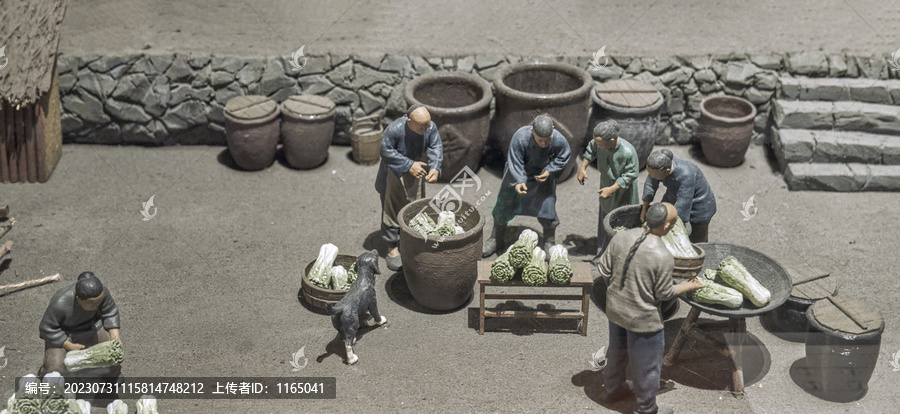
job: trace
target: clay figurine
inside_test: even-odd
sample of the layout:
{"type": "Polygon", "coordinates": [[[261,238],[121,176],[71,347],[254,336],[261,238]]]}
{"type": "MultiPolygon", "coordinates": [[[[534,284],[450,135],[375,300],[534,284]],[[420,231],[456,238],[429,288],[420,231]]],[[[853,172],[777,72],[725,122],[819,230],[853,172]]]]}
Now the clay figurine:
{"type": "Polygon", "coordinates": [[[662,201],[674,204],[681,219],[684,223],[692,243],[708,242],[708,227],[711,219],[716,212],[716,204],[715,197],[703,173],[696,165],[689,161],[674,157],[673,153],[667,149],[662,149],[652,152],[647,158],[647,169],[649,176],[644,185],[641,218],[642,222],[648,207],[653,200],[660,183],[664,184],[667,190],[663,197],[662,201]]]}
{"type": "Polygon", "coordinates": [[[663,301],[669,300],[682,293],[701,288],[702,284],[694,278],[673,286],[674,259],[660,238],[670,231],[678,218],[676,208],[668,203],[658,203],[649,207],[646,214],[647,227],[630,229],[615,233],[597,266],[601,277],[607,285],[606,297],[609,326],[609,342],[607,350],[607,364],[603,372],[604,386],[599,396],[602,401],[610,403],[626,398],[633,392],[637,402],[636,413],[672,413],[672,409],[664,404],[657,406],[656,395],[658,390],[664,347],[663,321],[659,307],[663,301]],[[629,390],[625,383],[626,369],[630,359],[632,368],[634,391],[629,390]]]}
{"type": "Polygon", "coordinates": [[[583,155],[583,162],[577,174],[579,184],[583,185],[588,176],[586,171],[591,162],[595,162],[600,173],[600,178],[598,194],[599,198],[599,211],[597,231],[598,243],[596,255],[593,260],[595,266],[608,243],[608,239],[603,227],[603,220],[610,211],[626,205],[639,204],[638,184],[636,180],[639,173],[639,163],[636,151],[629,141],[618,138],[619,124],[615,119],[597,123],[593,131],[593,139],[588,145],[583,155]]]}
{"type": "Polygon", "coordinates": [[[334,305],[327,304],[327,313],[331,315],[333,325],[344,340],[348,364],[355,364],[358,360],[358,356],[353,353],[352,346],[355,343],[361,317],[371,325],[381,326],[387,323],[387,319],[378,312],[374,284],[376,275],[381,275],[378,266],[378,254],[374,251],[369,251],[359,256],[356,263],[358,276],[342,299],[334,305]]]}
{"type": "Polygon", "coordinates": [[[394,272],[403,267],[397,246],[400,238],[399,231],[398,213],[404,206],[425,196],[425,182],[434,183],[439,177],[443,156],[443,149],[437,127],[432,121],[428,110],[422,106],[412,106],[406,115],[392,122],[384,131],[381,146],[381,161],[374,186],[380,195],[382,204],[381,233],[382,238],[390,247],[386,258],[387,267],[394,272]]]}
{"type": "Polygon", "coordinates": [[[539,115],[534,120],[532,125],[519,128],[511,139],[501,186],[493,212],[494,224],[491,236],[483,245],[483,258],[505,249],[502,245],[507,224],[518,215],[522,215],[536,217],[543,228],[544,250],[548,251],[555,243],[555,232],[559,222],[556,211],[556,182],[570,159],[571,151],[566,138],[554,127],[552,119],[546,115],[539,115]]]}
{"type": "MultiPolygon", "coordinates": [[[[118,309],[110,292],[92,272],[84,272],[79,275],[76,282],[64,287],[57,291],[51,299],[40,323],[40,336],[45,342],[44,362],[39,372],[39,376],[55,371],[65,376],[69,374],[64,363],[67,352],[82,349],[111,340],[122,342],[120,336],[120,319],[118,309]]],[[[91,369],[93,376],[118,377],[122,366],[91,369]]]]}

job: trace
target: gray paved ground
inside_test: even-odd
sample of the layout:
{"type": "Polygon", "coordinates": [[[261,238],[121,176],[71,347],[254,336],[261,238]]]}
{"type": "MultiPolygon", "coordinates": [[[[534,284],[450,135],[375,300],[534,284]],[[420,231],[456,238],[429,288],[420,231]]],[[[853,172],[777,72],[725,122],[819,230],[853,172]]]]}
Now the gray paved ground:
{"type": "Polygon", "coordinates": [[[894,3],[878,0],[702,1],[654,0],[589,2],[572,0],[494,1],[462,0],[438,2],[341,0],[337,1],[247,0],[181,1],[165,0],[71,0],[69,4],[59,50],[68,54],[87,53],[138,52],[148,43],[151,50],[244,55],[289,55],[303,44],[307,55],[365,53],[417,53],[426,56],[465,56],[473,54],[504,54],[529,56],[588,55],[606,44],[608,55],[663,56],[717,53],[761,53],[810,51],[845,52],[856,55],[888,55],[899,47],[900,9],[894,3]]]}
{"type": "MultiPolygon", "coordinates": [[[[10,205],[19,224],[6,238],[16,241],[9,268],[0,273],[0,285],[60,272],[68,283],[84,270],[95,271],[110,288],[121,307],[127,376],[336,376],[339,386],[336,401],[281,401],[171,400],[160,402],[163,412],[197,413],[232,412],[607,412],[595,399],[600,376],[589,370],[588,357],[607,341],[605,317],[595,303],[591,305],[588,337],[562,331],[574,326],[530,323],[490,325],[513,330],[477,335],[474,303],[449,314],[424,314],[410,298],[403,279],[386,271],[377,284],[380,307],[393,325],[369,332],[358,342],[359,364],[349,367],[329,351],[340,350],[329,320],[304,308],[297,299],[301,266],[314,258],[320,245],[329,241],[350,253],[360,253],[377,230],[378,198],[372,187],[376,166],[360,167],[347,159],[348,147],[332,147],[327,164],[313,171],[295,171],[278,164],[258,174],[235,171],[220,162],[222,147],[141,148],[69,145],[51,179],[46,185],[3,185],[1,202],[10,205]],[[302,372],[292,372],[291,354],[304,346],[310,363],[302,372]],[[150,221],[142,221],[141,203],[154,194],[159,214],[150,221]]],[[[841,295],[864,299],[884,316],[887,328],[868,394],[862,401],[844,404],[825,402],[805,393],[789,377],[789,367],[804,356],[804,344],[781,339],[762,328],[759,317],[747,321],[753,344],[745,350],[747,397],[739,401],[724,390],[728,387],[727,360],[700,346],[685,352],[685,361],[665,373],[678,384],[659,398],[686,412],[771,413],[781,412],[888,413],[899,403],[896,391],[900,373],[891,371],[890,356],[900,348],[896,257],[900,244],[896,236],[896,194],[866,193],[787,192],[780,178],[771,172],[762,148],[753,146],[744,165],[729,170],[702,166],[716,193],[720,209],[710,228],[711,240],[744,245],[766,253],[783,264],[810,263],[831,271],[841,284],[841,295]],[[755,193],[758,216],[745,222],[740,214],[741,203],[755,193]]],[[[0,373],[0,401],[12,394],[12,377],[38,370],[43,353],[36,326],[49,298],[62,282],[0,297],[0,346],[5,346],[9,364],[0,373]]],[[[596,171],[585,188],[572,179],[560,185],[560,233],[576,259],[587,259],[594,242],[596,171]]],[[[499,180],[495,173],[482,168],[483,191],[497,188],[499,180]]],[[[670,340],[688,310],[683,305],[677,318],[666,325],[670,340]]],[[[518,219],[512,224],[539,229],[534,219],[518,219]]],[[[689,157],[688,147],[673,147],[676,155],[689,157]]],[[[496,196],[478,210],[487,215],[496,196]]]]}

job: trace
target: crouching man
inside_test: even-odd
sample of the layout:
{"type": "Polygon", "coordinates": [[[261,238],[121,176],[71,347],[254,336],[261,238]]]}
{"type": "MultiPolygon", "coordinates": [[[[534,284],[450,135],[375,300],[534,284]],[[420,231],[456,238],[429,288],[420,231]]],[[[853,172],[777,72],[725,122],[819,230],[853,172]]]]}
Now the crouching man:
{"type": "MultiPolygon", "coordinates": [[[[119,312],[111,294],[92,272],[85,272],[79,275],[76,282],[62,288],[52,297],[40,323],[40,336],[45,342],[45,349],[43,365],[39,372],[39,376],[56,371],[64,376],[68,374],[64,361],[68,351],[80,350],[110,340],[122,341],[119,333],[120,323],[119,312]]],[[[121,369],[120,365],[108,368],[91,370],[92,376],[117,377],[121,369]]]]}

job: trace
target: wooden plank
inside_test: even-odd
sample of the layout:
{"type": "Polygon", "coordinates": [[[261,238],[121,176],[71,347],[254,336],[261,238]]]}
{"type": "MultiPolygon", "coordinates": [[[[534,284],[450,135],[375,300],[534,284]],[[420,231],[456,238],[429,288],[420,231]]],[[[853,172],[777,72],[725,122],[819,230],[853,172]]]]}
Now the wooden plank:
{"type": "Polygon", "coordinates": [[[813,305],[812,314],[816,321],[823,326],[836,331],[844,332],[854,334],[860,334],[873,331],[881,328],[883,320],[879,314],[871,310],[863,303],[859,301],[851,299],[838,297],[829,297],[829,300],[818,301],[813,305]]]}
{"type": "Polygon", "coordinates": [[[59,88],[58,73],[56,67],[56,63],[54,62],[53,74],[51,87],[49,92],[44,94],[41,98],[41,106],[42,122],[39,124],[40,130],[44,132],[38,137],[44,141],[38,143],[38,153],[39,161],[38,181],[43,183],[47,181],[60,160],[62,153],[61,107],[59,88]]]}
{"type": "Polygon", "coordinates": [[[582,295],[570,295],[548,294],[486,294],[485,299],[527,300],[533,299],[536,300],[582,300],[582,295]]]}
{"type": "Polygon", "coordinates": [[[841,298],[836,298],[832,296],[828,296],[829,301],[833,304],[857,324],[861,328],[865,331],[869,329],[868,321],[861,312],[859,312],[854,307],[852,302],[845,301],[841,298]]]}
{"type": "Polygon", "coordinates": [[[485,317],[508,318],[516,318],[520,317],[524,318],[557,319],[582,319],[584,315],[579,311],[525,311],[519,310],[503,311],[485,310],[485,317]]]}
{"type": "Polygon", "coordinates": [[[22,108],[18,108],[15,112],[16,117],[17,149],[18,157],[17,155],[18,165],[18,182],[27,182],[27,162],[26,137],[24,117],[24,111],[22,108]]]}
{"type": "Polygon", "coordinates": [[[794,285],[801,284],[829,276],[831,274],[805,265],[801,265],[797,266],[785,267],[788,273],[791,278],[794,285]]]}
{"type": "Polygon", "coordinates": [[[13,183],[18,182],[18,166],[17,161],[18,157],[16,129],[15,124],[15,109],[11,104],[7,113],[7,129],[9,138],[7,142],[8,165],[9,171],[9,180],[13,183]]]}
{"type": "Polygon", "coordinates": [[[36,154],[37,166],[37,180],[42,183],[47,181],[47,176],[48,174],[46,162],[46,145],[44,121],[45,116],[42,105],[36,105],[35,118],[36,131],[35,132],[35,142],[37,150],[36,154]]]}
{"type": "Polygon", "coordinates": [[[6,113],[10,111],[9,104],[5,103],[4,100],[0,99],[0,125],[0,182],[7,183],[9,182],[8,160],[7,155],[6,144],[8,137],[6,117],[6,113]]]}
{"type": "Polygon", "coordinates": [[[37,106],[36,104],[28,104],[23,107],[26,145],[26,162],[27,180],[29,183],[33,183],[37,182],[37,165],[35,141],[35,128],[33,112],[33,108],[37,106]]]}

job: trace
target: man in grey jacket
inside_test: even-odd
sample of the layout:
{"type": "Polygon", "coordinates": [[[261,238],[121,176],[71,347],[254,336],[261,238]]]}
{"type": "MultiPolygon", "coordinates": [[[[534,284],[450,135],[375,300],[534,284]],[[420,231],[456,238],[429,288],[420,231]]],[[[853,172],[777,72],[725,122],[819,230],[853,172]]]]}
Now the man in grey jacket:
{"type": "Polygon", "coordinates": [[[399,238],[399,229],[398,214],[402,208],[411,202],[424,198],[424,182],[435,183],[439,177],[443,156],[442,142],[436,126],[426,108],[421,106],[413,106],[406,115],[392,122],[383,133],[381,148],[381,161],[375,184],[376,191],[380,194],[382,205],[381,230],[382,239],[391,247],[385,260],[389,270],[398,271],[402,267],[398,248],[399,238]]]}
{"type": "Polygon", "coordinates": [[[658,390],[664,347],[664,334],[660,303],[682,293],[701,288],[702,284],[695,279],[673,285],[674,259],[660,238],[668,233],[674,225],[678,217],[675,207],[668,203],[657,203],[648,208],[646,214],[647,227],[617,232],[601,256],[598,268],[601,277],[607,285],[607,315],[609,322],[609,344],[607,352],[607,365],[604,370],[604,387],[600,394],[600,399],[609,403],[625,398],[631,393],[625,384],[626,367],[630,360],[634,381],[634,392],[637,402],[636,412],[642,414],[675,412],[672,408],[664,404],[657,405],[656,394],[658,390]]]}
{"type": "MultiPolygon", "coordinates": [[[[118,309],[110,293],[92,272],[85,272],[79,275],[76,282],[62,288],[52,297],[40,323],[40,336],[45,342],[45,351],[43,365],[39,372],[39,376],[55,371],[65,376],[68,372],[64,364],[64,360],[68,351],[80,350],[105,341],[114,340],[121,342],[119,331],[120,321],[118,309]]],[[[96,372],[111,377],[119,375],[120,366],[96,372]]]]}

